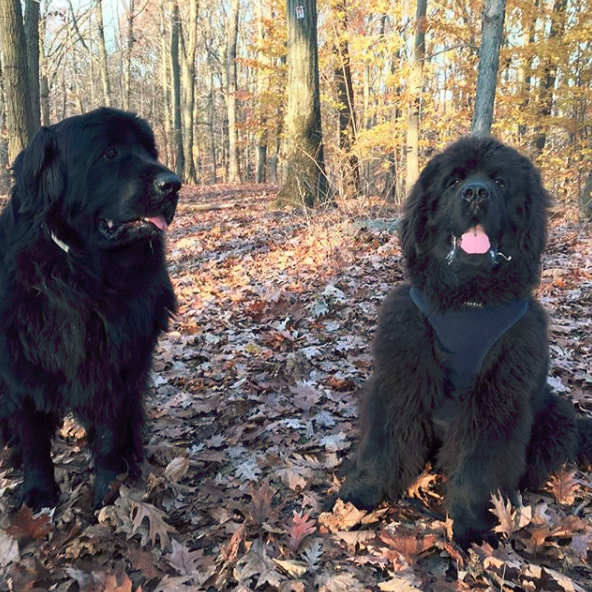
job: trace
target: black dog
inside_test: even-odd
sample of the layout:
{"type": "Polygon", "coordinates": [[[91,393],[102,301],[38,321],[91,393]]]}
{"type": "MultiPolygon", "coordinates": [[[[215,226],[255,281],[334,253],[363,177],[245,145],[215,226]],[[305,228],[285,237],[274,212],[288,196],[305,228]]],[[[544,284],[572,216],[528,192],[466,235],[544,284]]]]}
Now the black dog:
{"type": "Polygon", "coordinates": [[[50,456],[52,438],[64,412],[70,409],[85,427],[95,463],[94,506],[99,506],[112,480],[123,471],[137,477],[142,456],[143,396],[157,336],[166,329],[177,304],[165,264],[163,232],[173,219],[181,183],[177,176],[158,162],[153,133],[146,122],[132,114],[106,107],[41,129],[15,160],[12,194],[0,217],[0,424],[5,442],[15,448],[15,457],[21,458],[24,470],[23,501],[33,508],[57,505],[59,493],[50,456]]]}
{"type": "Polygon", "coordinates": [[[546,383],[549,363],[546,314],[533,296],[540,274],[540,258],[546,242],[546,213],[548,198],[536,169],[526,157],[493,139],[464,138],[429,161],[409,196],[402,226],[402,250],[411,284],[402,284],[389,294],[382,307],[374,348],[374,373],[367,386],[361,409],[361,439],[352,465],[339,495],[360,507],[371,508],[385,498],[396,500],[417,477],[428,460],[435,458],[447,477],[447,503],[456,540],[464,546],[490,535],[493,517],[489,510],[491,493],[500,492],[514,501],[519,488],[540,486],[562,463],[574,461],[580,452],[592,459],[592,421],[575,419],[573,406],[551,393],[546,383]]]}

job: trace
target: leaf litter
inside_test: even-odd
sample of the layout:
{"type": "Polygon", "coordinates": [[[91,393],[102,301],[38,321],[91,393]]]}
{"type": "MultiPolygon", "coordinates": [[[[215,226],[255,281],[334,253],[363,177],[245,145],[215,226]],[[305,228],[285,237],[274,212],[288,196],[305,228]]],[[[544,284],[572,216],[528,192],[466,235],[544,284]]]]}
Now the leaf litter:
{"type": "MultiPolygon", "coordinates": [[[[445,480],[428,467],[402,501],[366,513],[336,498],[340,482],[337,472],[354,445],[358,390],[371,371],[370,348],[378,307],[388,290],[403,277],[398,239],[391,225],[374,223],[378,220],[396,220],[398,212],[376,200],[362,199],[308,215],[304,211],[273,210],[274,187],[264,186],[185,187],[169,241],[170,268],[179,302],[179,313],[172,331],[162,337],[156,352],[147,409],[149,419],[143,479],[131,484],[122,477],[113,490],[113,503],[94,514],[84,432],[70,419],[66,420],[54,447],[56,474],[63,493],[55,513],[35,515],[17,503],[20,472],[10,467],[6,449],[0,455],[0,591],[108,592],[261,591],[452,590],[592,590],[592,474],[568,469],[552,477],[543,491],[524,493],[521,507],[513,507],[500,496],[492,500],[500,541],[497,549],[484,542],[464,553],[450,539],[451,525],[443,506],[445,480]]],[[[551,316],[551,387],[573,401],[582,413],[592,415],[592,240],[589,226],[556,221],[552,224],[539,295],[551,316]]]]}

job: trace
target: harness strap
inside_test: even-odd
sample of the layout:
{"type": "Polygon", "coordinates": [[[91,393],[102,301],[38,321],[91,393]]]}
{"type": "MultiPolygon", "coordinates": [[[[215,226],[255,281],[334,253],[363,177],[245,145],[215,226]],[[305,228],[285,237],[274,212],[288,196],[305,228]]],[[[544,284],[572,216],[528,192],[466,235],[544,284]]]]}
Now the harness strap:
{"type": "Polygon", "coordinates": [[[514,325],[525,315],[529,308],[529,299],[518,299],[502,304],[487,304],[481,305],[465,304],[458,310],[440,312],[432,308],[423,292],[415,287],[410,287],[410,297],[419,310],[425,315],[435,332],[442,347],[447,354],[450,388],[443,403],[433,411],[433,420],[441,425],[447,425],[454,415],[464,396],[473,384],[491,347],[514,325]]]}

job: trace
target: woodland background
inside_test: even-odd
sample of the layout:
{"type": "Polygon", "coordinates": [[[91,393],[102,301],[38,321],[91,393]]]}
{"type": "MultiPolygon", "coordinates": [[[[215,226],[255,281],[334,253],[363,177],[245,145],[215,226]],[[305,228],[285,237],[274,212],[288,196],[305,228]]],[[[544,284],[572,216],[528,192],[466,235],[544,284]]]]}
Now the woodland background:
{"type": "MultiPolygon", "coordinates": [[[[103,104],[134,110],[149,120],[155,128],[163,160],[178,171],[187,182],[202,184],[221,182],[281,182],[284,162],[283,135],[288,90],[286,56],[286,3],[282,0],[40,0],[25,0],[25,14],[38,9],[40,44],[39,71],[40,123],[45,125],[103,104]]],[[[406,195],[406,175],[408,114],[415,104],[419,109],[419,165],[453,139],[469,132],[474,105],[483,7],[481,0],[428,0],[425,19],[416,20],[417,3],[412,0],[318,0],[319,64],[324,148],[328,179],[337,191],[343,188],[343,163],[354,157],[360,165],[360,192],[399,202],[406,195]],[[426,36],[419,85],[414,39],[419,26],[426,36]],[[346,143],[340,129],[345,111],[354,116],[346,143]],[[343,90],[346,69],[351,80],[351,95],[343,90]]],[[[590,210],[592,134],[592,8],[590,0],[507,0],[492,134],[520,148],[538,164],[559,208],[588,216],[590,210]]],[[[6,133],[0,134],[0,162],[4,171],[9,165],[6,133]]],[[[8,97],[0,94],[0,118],[8,97]]]]}

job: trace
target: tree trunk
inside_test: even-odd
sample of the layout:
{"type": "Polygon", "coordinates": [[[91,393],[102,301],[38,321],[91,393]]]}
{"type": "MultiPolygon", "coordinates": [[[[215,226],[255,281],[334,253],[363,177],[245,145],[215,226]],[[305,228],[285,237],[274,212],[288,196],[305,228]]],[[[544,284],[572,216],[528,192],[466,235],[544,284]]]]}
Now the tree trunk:
{"type": "Polygon", "coordinates": [[[170,69],[169,48],[167,34],[166,2],[169,0],[161,0],[160,9],[160,20],[161,50],[160,54],[161,60],[161,80],[164,112],[163,118],[165,153],[166,155],[165,162],[172,168],[171,164],[173,160],[171,144],[171,125],[172,117],[170,81],[169,73],[170,69]]]}
{"type": "Polygon", "coordinates": [[[185,179],[186,183],[197,184],[197,176],[193,154],[194,142],[194,121],[195,85],[195,61],[197,38],[198,4],[198,0],[190,0],[190,13],[188,37],[188,43],[183,43],[182,77],[183,99],[182,111],[183,123],[183,135],[185,170],[186,172],[185,179]]]}
{"type": "Polygon", "coordinates": [[[472,125],[472,134],[476,136],[486,136],[490,134],[493,117],[499,60],[499,55],[502,39],[505,14],[505,0],[485,0],[482,24],[482,31],[477,84],[476,90],[474,115],[472,125]]]}
{"type": "Polygon", "coordinates": [[[135,7],[135,0],[129,0],[128,5],[126,9],[127,13],[127,37],[123,62],[123,106],[124,110],[130,110],[131,83],[131,60],[134,42],[134,29],[135,7]]]}
{"type": "Polygon", "coordinates": [[[288,102],[286,116],[286,136],[287,157],[285,181],[278,195],[278,204],[302,204],[311,207],[329,200],[329,189],[325,171],[322,136],[319,81],[317,36],[317,15],[316,0],[287,0],[288,44],[287,48],[288,64],[288,102]]]}
{"type": "MultiPolygon", "coordinates": [[[[554,99],[554,89],[557,76],[557,63],[552,57],[548,57],[546,63],[540,85],[539,102],[539,115],[538,119],[539,123],[535,143],[536,151],[540,156],[546,145],[547,133],[549,126],[549,120],[552,114],[554,99]]],[[[565,28],[565,20],[567,4],[567,0],[555,0],[552,11],[551,20],[551,25],[548,38],[550,45],[556,36],[563,33],[565,28]]]]}
{"type": "Polygon", "coordinates": [[[266,72],[269,61],[265,48],[266,32],[263,20],[263,10],[268,0],[258,0],[257,5],[257,54],[260,65],[257,71],[257,108],[259,113],[258,122],[258,129],[256,133],[257,144],[256,157],[256,181],[264,184],[267,180],[268,125],[266,95],[269,84],[269,78],[266,72]]]}
{"type": "Polygon", "coordinates": [[[342,160],[343,190],[343,196],[348,199],[354,198],[358,195],[360,186],[360,179],[359,160],[355,152],[356,146],[357,126],[354,105],[354,95],[350,62],[349,45],[347,39],[347,23],[346,0],[334,0],[333,6],[338,24],[337,39],[335,46],[335,51],[338,64],[335,72],[339,118],[339,145],[342,160]]]}
{"type": "Polygon", "coordinates": [[[239,0],[232,0],[231,5],[226,34],[226,91],[227,104],[229,160],[228,181],[231,183],[240,183],[240,178],[238,139],[237,118],[237,72],[236,59],[239,15],[239,0]]]}
{"type": "Polygon", "coordinates": [[[102,0],[96,0],[95,11],[95,16],[97,24],[100,61],[100,69],[103,88],[103,101],[105,106],[111,106],[112,102],[112,94],[108,68],[107,54],[104,30],[102,6],[102,0]]]}
{"type": "Polygon", "coordinates": [[[172,88],[171,97],[172,95],[173,137],[173,141],[175,153],[175,169],[178,176],[183,180],[185,166],[184,159],[181,114],[181,96],[179,49],[179,32],[180,22],[178,6],[176,2],[170,2],[171,14],[171,26],[170,49],[171,66],[172,88]]]}
{"type": "Polygon", "coordinates": [[[31,102],[33,122],[36,129],[40,127],[40,86],[39,51],[40,47],[39,40],[39,20],[40,10],[39,1],[33,0],[26,0],[25,5],[25,21],[24,19],[27,54],[27,60],[29,79],[29,86],[31,94],[31,102]]]}
{"type": "Polygon", "coordinates": [[[31,94],[29,84],[29,73],[27,62],[26,40],[21,8],[20,0],[0,0],[0,38],[2,59],[3,83],[6,95],[6,124],[8,132],[8,159],[11,164],[18,154],[27,144],[32,137],[36,129],[32,113],[31,94]]]}
{"type": "Polygon", "coordinates": [[[408,110],[408,121],[406,145],[407,158],[406,167],[406,185],[408,192],[419,176],[419,134],[421,99],[423,80],[423,70],[425,55],[425,36],[426,20],[427,0],[417,0],[416,13],[416,30],[411,62],[410,90],[412,102],[408,110]]]}

